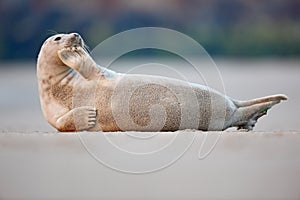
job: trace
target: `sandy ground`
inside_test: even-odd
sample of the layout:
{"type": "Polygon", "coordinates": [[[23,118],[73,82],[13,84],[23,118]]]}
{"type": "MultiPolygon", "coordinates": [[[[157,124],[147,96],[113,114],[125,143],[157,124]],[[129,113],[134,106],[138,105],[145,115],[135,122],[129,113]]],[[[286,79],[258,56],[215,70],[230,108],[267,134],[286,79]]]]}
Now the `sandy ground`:
{"type": "Polygon", "coordinates": [[[75,133],[70,134],[42,133],[20,133],[16,132],[0,133],[0,199],[36,200],[41,199],[57,199],[61,200],[80,199],[170,199],[175,200],[190,199],[233,200],[253,199],[257,200],[278,199],[300,200],[300,186],[300,136],[299,132],[250,132],[246,133],[228,132],[209,132],[187,131],[161,133],[154,136],[150,133],[127,132],[121,133],[75,133]],[[138,134],[139,138],[130,136],[129,134],[138,134]]]}
{"type": "MultiPolygon", "coordinates": [[[[300,94],[299,90],[300,82],[300,60],[263,59],[259,60],[217,59],[215,61],[217,65],[221,76],[218,76],[218,72],[209,64],[200,62],[198,69],[200,73],[196,73],[192,67],[180,61],[160,60],[160,65],[146,64],[154,61],[138,59],[134,61],[117,62],[110,68],[122,72],[141,73],[169,76],[179,78],[185,77],[187,80],[203,84],[208,83],[209,86],[223,92],[236,99],[245,100],[268,95],[280,93],[286,94],[289,98],[289,100],[271,109],[266,117],[261,118],[254,129],[258,131],[283,130],[300,130],[300,114],[299,110],[300,94]],[[165,65],[171,67],[166,69],[165,65]]],[[[40,107],[39,102],[35,67],[35,63],[0,63],[0,130],[13,131],[30,131],[34,130],[43,131],[54,131],[44,119],[40,107]]]]}

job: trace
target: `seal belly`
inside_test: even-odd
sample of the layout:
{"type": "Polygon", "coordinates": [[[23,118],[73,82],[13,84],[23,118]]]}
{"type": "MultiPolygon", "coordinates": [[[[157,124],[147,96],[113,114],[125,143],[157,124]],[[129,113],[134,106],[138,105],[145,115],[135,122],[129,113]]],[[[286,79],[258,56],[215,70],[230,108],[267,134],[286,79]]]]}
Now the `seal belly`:
{"type": "MultiPolygon", "coordinates": [[[[199,85],[163,77],[124,75],[117,83],[111,95],[111,104],[107,103],[105,107],[102,103],[101,107],[112,108],[105,111],[108,121],[103,120],[99,123],[112,123],[112,121],[123,131],[128,131],[132,130],[139,131],[173,131],[181,129],[191,129],[208,130],[210,126],[212,118],[212,108],[217,108],[213,103],[212,99],[217,99],[218,102],[223,102],[224,106],[216,109],[223,109],[224,117],[222,118],[223,122],[221,129],[223,129],[226,118],[230,118],[232,114],[231,110],[230,101],[222,95],[207,87],[199,85]]],[[[219,113],[220,110],[213,110],[219,113]]]]}
{"type": "Polygon", "coordinates": [[[181,116],[181,112],[180,103],[177,98],[175,94],[168,88],[162,85],[150,83],[136,88],[133,92],[131,97],[129,101],[129,115],[135,124],[141,127],[144,127],[147,132],[147,128],[151,122],[151,120],[158,120],[153,118],[155,117],[165,121],[164,125],[161,129],[161,131],[173,131],[178,130],[180,126],[181,116]],[[161,112],[159,114],[159,108],[161,112]]]}

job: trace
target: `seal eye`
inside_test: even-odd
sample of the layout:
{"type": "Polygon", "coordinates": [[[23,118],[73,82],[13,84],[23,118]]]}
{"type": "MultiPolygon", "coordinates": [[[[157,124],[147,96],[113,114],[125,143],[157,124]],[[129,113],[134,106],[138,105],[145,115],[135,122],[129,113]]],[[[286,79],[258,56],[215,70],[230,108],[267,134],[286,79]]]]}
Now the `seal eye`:
{"type": "Polygon", "coordinates": [[[57,37],[53,40],[56,41],[57,41],[61,39],[61,37],[57,37]]]}

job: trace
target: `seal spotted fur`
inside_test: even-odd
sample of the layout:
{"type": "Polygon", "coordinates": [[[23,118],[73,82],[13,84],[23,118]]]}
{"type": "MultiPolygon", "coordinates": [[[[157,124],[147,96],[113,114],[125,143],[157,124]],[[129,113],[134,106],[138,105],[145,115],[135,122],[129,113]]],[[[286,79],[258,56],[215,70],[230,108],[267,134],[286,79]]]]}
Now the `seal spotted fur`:
{"type": "Polygon", "coordinates": [[[241,101],[235,100],[212,89],[201,85],[164,77],[143,75],[120,74],[99,66],[94,61],[84,47],[84,43],[80,35],[76,33],[58,34],[48,38],[42,46],[38,57],[37,70],[41,106],[45,117],[49,123],[59,131],[131,131],[173,131],[181,129],[224,130],[229,127],[236,127],[240,129],[252,130],[259,118],[266,114],[268,109],[282,100],[288,99],[285,95],[274,95],[247,101],[241,101]],[[215,123],[220,126],[211,125],[215,123]]]}

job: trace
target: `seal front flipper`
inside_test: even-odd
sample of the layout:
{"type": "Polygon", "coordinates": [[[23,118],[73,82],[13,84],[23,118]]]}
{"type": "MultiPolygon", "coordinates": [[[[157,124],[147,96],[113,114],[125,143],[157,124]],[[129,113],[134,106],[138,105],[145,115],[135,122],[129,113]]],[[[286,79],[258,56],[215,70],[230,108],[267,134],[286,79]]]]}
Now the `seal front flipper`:
{"type": "Polygon", "coordinates": [[[237,106],[237,110],[235,112],[233,116],[233,120],[232,127],[238,127],[238,129],[244,129],[248,131],[253,129],[258,119],[263,116],[267,114],[267,112],[270,108],[276,104],[280,103],[281,100],[287,100],[287,97],[284,95],[272,95],[274,96],[269,96],[261,98],[251,100],[247,101],[238,101],[234,100],[235,105],[237,106]]]}
{"type": "Polygon", "coordinates": [[[80,131],[87,130],[95,126],[96,124],[96,120],[97,116],[95,108],[90,106],[81,106],[83,107],[78,107],[71,110],[62,116],[57,120],[55,125],[58,130],[62,132],[75,131],[80,131]]]}
{"type": "Polygon", "coordinates": [[[103,74],[101,70],[89,54],[81,47],[70,47],[59,50],[58,52],[57,52],[60,59],[65,65],[77,71],[80,75],[84,77],[85,79],[90,80],[94,79],[96,77],[103,76],[103,74]]]}

